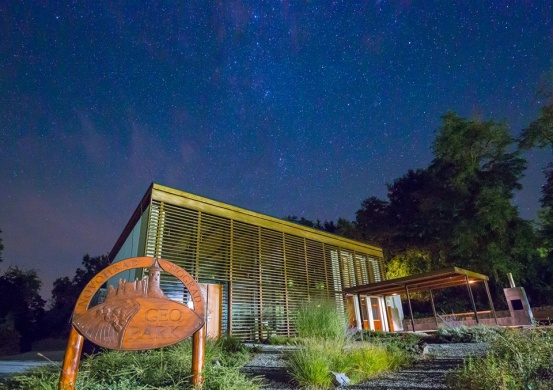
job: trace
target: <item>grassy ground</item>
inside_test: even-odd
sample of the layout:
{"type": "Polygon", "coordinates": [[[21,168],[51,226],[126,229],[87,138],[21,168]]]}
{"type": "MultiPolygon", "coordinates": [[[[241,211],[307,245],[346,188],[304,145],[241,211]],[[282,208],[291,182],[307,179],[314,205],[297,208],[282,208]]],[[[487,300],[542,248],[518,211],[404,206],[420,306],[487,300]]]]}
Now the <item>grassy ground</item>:
{"type": "MultiPolygon", "coordinates": [[[[187,341],[173,346],[160,349],[141,352],[107,351],[82,359],[77,382],[77,388],[81,390],[97,390],[109,388],[113,390],[148,389],[171,390],[191,388],[190,383],[191,355],[191,341],[187,341]]],[[[208,390],[213,389],[249,390],[258,388],[260,380],[248,378],[239,372],[240,367],[250,359],[250,352],[237,340],[230,338],[215,342],[208,342],[206,346],[206,362],[204,374],[205,380],[203,388],[208,390]]],[[[1,386],[6,389],[34,390],[38,389],[53,390],[58,388],[60,369],[57,365],[46,368],[36,369],[24,375],[16,375],[4,381],[1,386]]]]}

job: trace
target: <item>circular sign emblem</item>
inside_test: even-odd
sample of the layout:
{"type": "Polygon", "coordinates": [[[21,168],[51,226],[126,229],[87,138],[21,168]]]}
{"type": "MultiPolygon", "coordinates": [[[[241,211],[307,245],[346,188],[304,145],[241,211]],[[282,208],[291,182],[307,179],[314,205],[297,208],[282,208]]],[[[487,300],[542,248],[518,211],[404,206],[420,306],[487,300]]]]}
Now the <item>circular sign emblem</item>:
{"type": "Polygon", "coordinates": [[[205,324],[205,305],[200,288],[194,279],[182,268],[166,260],[147,257],[137,257],[120,261],[109,266],[97,274],[86,286],[79,297],[73,315],[73,325],[79,333],[96,344],[109,349],[124,350],[140,350],[158,348],[176,343],[187,338],[200,329],[205,324]],[[142,280],[130,281],[120,279],[117,287],[110,286],[103,303],[88,309],[92,297],[106,281],[121,272],[138,268],[149,268],[148,277],[142,280]],[[166,297],[160,288],[160,276],[163,271],[173,275],[181,281],[189,292],[193,305],[193,309],[186,305],[166,297]]]}

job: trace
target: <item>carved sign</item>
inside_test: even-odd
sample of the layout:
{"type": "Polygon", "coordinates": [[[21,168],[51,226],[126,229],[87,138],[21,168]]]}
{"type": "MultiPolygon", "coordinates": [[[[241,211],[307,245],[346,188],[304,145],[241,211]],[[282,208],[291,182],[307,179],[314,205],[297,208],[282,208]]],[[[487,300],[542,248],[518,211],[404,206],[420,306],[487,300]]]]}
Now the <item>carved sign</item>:
{"type": "Polygon", "coordinates": [[[111,265],[95,276],[85,287],[76,304],[73,316],[73,325],[81,335],[102,347],[119,350],[140,350],[157,348],[173,344],[189,337],[204,325],[205,311],[204,303],[200,288],[193,278],[183,269],[166,260],[147,257],[126,259],[111,265]],[[148,278],[131,282],[120,279],[117,289],[110,285],[104,303],[88,309],[92,297],[107,280],[120,272],[137,268],[149,268],[148,278]],[[164,295],[159,285],[161,271],[165,271],[177,277],[187,288],[193,303],[193,309],[181,303],[171,300],[164,295]]]}

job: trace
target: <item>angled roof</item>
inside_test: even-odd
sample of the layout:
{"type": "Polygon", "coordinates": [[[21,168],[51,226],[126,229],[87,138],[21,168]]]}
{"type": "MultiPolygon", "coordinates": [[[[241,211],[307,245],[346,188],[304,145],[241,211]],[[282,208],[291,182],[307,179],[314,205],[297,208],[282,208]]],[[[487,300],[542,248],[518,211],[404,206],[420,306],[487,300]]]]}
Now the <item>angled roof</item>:
{"type": "Polygon", "coordinates": [[[353,287],[344,289],[344,293],[349,293],[373,295],[392,295],[406,293],[406,286],[410,293],[413,292],[440,289],[462,285],[466,284],[467,277],[470,283],[489,280],[488,276],[456,267],[450,267],[443,269],[380,282],[353,287]]]}
{"type": "Polygon", "coordinates": [[[340,246],[345,249],[358,250],[380,258],[382,254],[382,249],[369,244],[357,241],[316,229],[259,213],[207,198],[182,191],[154,183],[152,183],[145,194],[110,253],[110,261],[116,255],[144,211],[153,200],[162,201],[175,205],[196,210],[223,217],[229,218],[256,225],[261,225],[270,229],[281,231],[310,239],[321,240],[328,244],[340,246]]]}

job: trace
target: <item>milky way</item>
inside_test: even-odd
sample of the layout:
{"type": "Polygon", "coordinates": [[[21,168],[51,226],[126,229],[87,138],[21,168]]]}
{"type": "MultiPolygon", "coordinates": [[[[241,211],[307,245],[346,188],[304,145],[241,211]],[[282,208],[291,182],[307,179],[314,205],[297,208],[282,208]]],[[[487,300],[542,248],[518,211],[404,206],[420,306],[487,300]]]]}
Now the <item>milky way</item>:
{"type": "MultiPolygon", "coordinates": [[[[553,56],[553,5],[548,1],[470,1],[270,2],[201,2],[197,4],[162,2],[147,6],[137,2],[75,2],[70,5],[33,1],[0,5],[0,183],[0,227],[5,246],[3,269],[11,264],[39,269],[48,292],[55,277],[73,274],[85,252],[95,256],[109,251],[151,181],[275,216],[297,215],[312,219],[352,218],[363,199],[373,195],[385,197],[386,185],[412,168],[426,167],[432,158],[431,144],[442,115],[451,109],[463,116],[506,121],[515,136],[536,116],[540,105],[534,98],[539,80],[550,67],[553,56]]],[[[535,217],[543,177],[540,170],[550,158],[550,151],[528,153],[529,167],[516,201],[524,218],[535,217]]]]}

